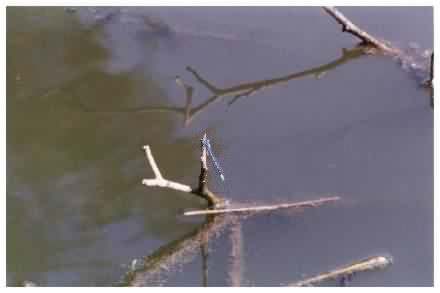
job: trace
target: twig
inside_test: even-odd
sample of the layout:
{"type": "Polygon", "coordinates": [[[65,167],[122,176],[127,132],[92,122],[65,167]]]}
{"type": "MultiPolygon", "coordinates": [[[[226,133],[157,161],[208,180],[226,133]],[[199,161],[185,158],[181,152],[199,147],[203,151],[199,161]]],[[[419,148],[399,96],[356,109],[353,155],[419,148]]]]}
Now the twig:
{"type": "Polygon", "coordinates": [[[208,202],[210,208],[217,207],[225,201],[218,197],[208,189],[208,171],[206,155],[206,150],[202,142],[202,141],[207,139],[206,132],[200,141],[201,153],[201,172],[199,178],[198,190],[193,190],[193,192],[205,198],[208,202]]]}
{"type": "Polygon", "coordinates": [[[433,51],[431,55],[430,66],[430,77],[428,82],[428,86],[430,94],[430,102],[431,108],[434,108],[434,87],[433,83],[434,73],[434,53],[433,51]]]}
{"type": "Polygon", "coordinates": [[[430,76],[429,81],[432,86],[432,84],[434,76],[434,52],[432,52],[430,60],[430,76]]]}
{"type": "Polygon", "coordinates": [[[202,142],[203,141],[207,139],[206,132],[202,137],[200,145],[201,149],[201,159],[200,157],[201,163],[201,170],[199,180],[199,184],[198,188],[200,193],[206,193],[208,190],[207,178],[208,172],[207,162],[206,155],[206,150],[202,142]]]}
{"type": "Polygon", "coordinates": [[[400,50],[385,43],[385,42],[378,39],[372,36],[365,31],[361,29],[353,23],[338,10],[334,7],[330,6],[326,6],[322,9],[335,19],[338,23],[342,25],[342,31],[347,32],[355,36],[360,39],[363,43],[371,45],[381,50],[383,53],[391,55],[396,55],[400,54],[400,50]]]}
{"type": "Polygon", "coordinates": [[[154,186],[171,189],[188,193],[192,193],[192,189],[190,186],[186,185],[176,182],[164,179],[159,170],[152,154],[149,146],[145,144],[144,148],[146,156],[156,177],[157,178],[151,179],[144,179],[143,178],[142,183],[147,186],[154,186]]]}
{"type": "Polygon", "coordinates": [[[207,215],[217,214],[232,213],[255,212],[269,211],[281,209],[292,208],[297,208],[316,207],[324,203],[340,200],[340,197],[332,197],[322,198],[315,200],[291,203],[272,205],[238,208],[225,209],[203,210],[198,210],[185,212],[183,216],[207,215]]]}
{"type": "Polygon", "coordinates": [[[288,286],[311,286],[325,281],[338,279],[339,278],[343,278],[344,281],[346,277],[350,278],[355,273],[386,268],[394,262],[391,256],[374,256],[337,269],[327,272],[318,275],[313,277],[307,278],[303,280],[289,284],[288,286]]]}
{"type": "MultiPolygon", "coordinates": [[[[143,147],[147,158],[156,177],[157,178],[151,179],[143,179],[142,183],[147,186],[153,186],[171,189],[187,193],[191,193],[203,198],[208,201],[209,207],[215,207],[220,205],[224,201],[213,193],[208,189],[207,180],[206,150],[201,142],[201,173],[199,177],[199,182],[198,187],[194,189],[187,185],[176,182],[163,178],[151,152],[150,148],[147,144],[143,147]]],[[[202,137],[206,139],[206,134],[202,137]]]]}

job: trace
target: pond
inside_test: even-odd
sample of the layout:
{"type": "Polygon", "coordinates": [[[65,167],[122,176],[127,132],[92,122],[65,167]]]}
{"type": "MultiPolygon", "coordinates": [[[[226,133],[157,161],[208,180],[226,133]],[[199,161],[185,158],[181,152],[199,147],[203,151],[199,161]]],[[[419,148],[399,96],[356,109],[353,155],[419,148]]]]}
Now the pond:
{"type": "MultiPolygon", "coordinates": [[[[388,56],[359,54],[355,46],[358,41],[318,7],[224,7],[220,8],[174,7],[111,8],[9,7],[7,11],[7,286],[20,286],[27,280],[41,286],[102,286],[127,285],[129,277],[135,275],[137,286],[282,286],[375,255],[390,254],[395,262],[387,270],[358,274],[347,286],[433,286],[433,114],[428,93],[398,61],[388,56]],[[308,200],[331,195],[342,197],[337,204],[294,212],[288,210],[260,214],[224,225],[221,221],[207,222],[203,216],[183,217],[183,211],[207,208],[204,201],[189,194],[142,184],[142,179],[155,177],[141,147],[149,145],[164,178],[192,186],[197,185],[200,168],[200,138],[206,133],[225,175],[224,183],[209,164],[209,188],[236,205],[268,204],[308,200]],[[167,258],[165,263],[158,262],[154,272],[142,269],[142,258],[154,255],[167,258]],[[244,92],[222,95],[207,88],[201,79],[220,90],[251,83],[244,92]],[[214,225],[215,234],[208,242],[190,237],[214,225]]],[[[361,28],[400,47],[421,50],[433,48],[433,7],[345,7],[340,10],[361,28]]],[[[338,286],[339,282],[326,282],[324,286],[338,286]]]]}

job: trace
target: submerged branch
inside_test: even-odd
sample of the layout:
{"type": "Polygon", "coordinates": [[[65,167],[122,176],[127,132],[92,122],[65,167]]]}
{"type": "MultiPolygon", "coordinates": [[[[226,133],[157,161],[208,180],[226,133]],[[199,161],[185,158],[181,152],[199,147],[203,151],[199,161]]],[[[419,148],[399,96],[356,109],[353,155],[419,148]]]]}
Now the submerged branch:
{"type": "Polygon", "coordinates": [[[371,271],[371,270],[384,269],[393,263],[393,260],[391,256],[374,256],[334,270],[328,272],[322,273],[318,275],[313,277],[307,278],[303,280],[289,284],[288,286],[310,286],[321,283],[325,281],[333,280],[349,278],[358,272],[371,271]]]}
{"type": "Polygon", "coordinates": [[[225,209],[203,210],[189,211],[184,213],[184,216],[207,215],[219,214],[234,213],[262,212],[267,211],[271,211],[281,209],[294,208],[298,208],[317,207],[325,203],[334,202],[340,200],[340,197],[332,197],[322,198],[315,200],[306,201],[300,202],[270,205],[252,207],[236,208],[225,209]]]}

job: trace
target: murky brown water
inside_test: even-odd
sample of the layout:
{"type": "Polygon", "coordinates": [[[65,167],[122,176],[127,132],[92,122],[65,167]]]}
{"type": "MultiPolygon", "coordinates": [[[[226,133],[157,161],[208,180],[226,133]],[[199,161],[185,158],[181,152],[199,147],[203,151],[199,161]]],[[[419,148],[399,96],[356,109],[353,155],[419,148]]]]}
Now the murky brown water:
{"type": "MultiPolygon", "coordinates": [[[[209,286],[245,285],[278,286],[373,255],[387,253],[393,256],[395,263],[386,271],[360,274],[348,285],[357,286],[433,286],[433,115],[427,93],[396,61],[388,57],[362,56],[352,49],[356,41],[318,8],[124,8],[110,17],[116,8],[80,9],[68,13],[62,8],[7,8],[7,284],[13,287],[28,279],[42,286],[107,286],[117,284],[135,260],[153,254],[153,260],[168,257],[167,269],[158,275],[138,274],[135,281],[140,285],[209,286]],[[149,143],[164,177],[194,186],[199,172],[199,139],[206,131],[227,178],[223,184],[212,170],[211,190],[228,192],[225,196],[233,203],[267,203],[312,199],[330,194],[343,197],[341,204],[297,213],[282,212],[252,217],[221,230],[222,222],[204,223],[203,218],[185,219],[181,215],[184,210],[203,207],[203,202],[186,194],[142,186],[141,179],[153,176],[141,148],[149,143]],[[188,65],[216,88],[228,88],[249,83],[246,92],[257,88],[251,96],[221,96],[216,98],[185,69],[188,65]],[[220,233],[209,242],[206,277],[200,251],[190,237],[206,237],[212,226],[220,233]],[[186,121],[184,90],[175,83],[175,75],[194,88],[191,115],[186,121]],[[183,242],[190,248],[184,256],[172,254],[183,242]],[[163,29],[157,29],[145,22],[145,16],[152,18],[163,29]]],[[[415,42],[423,49],[433,48],[432,8],[370,8],[340,8],[352,20],[372,33],[403,47],[415,42]]]]}

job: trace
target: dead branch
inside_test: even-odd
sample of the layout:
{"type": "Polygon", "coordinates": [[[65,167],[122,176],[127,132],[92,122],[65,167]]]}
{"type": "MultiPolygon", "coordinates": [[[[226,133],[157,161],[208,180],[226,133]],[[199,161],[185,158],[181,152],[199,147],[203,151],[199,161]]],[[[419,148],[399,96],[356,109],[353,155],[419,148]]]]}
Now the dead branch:
{"type": "MultiPolygon", "coordinates": [[[[219,206],[223,201],[222,199],[218,197],[208,189],[207,180],[207,175],[206,152],[202,144],[201,151],[202,154],[201,159],[201,173],[199,179],[199,183],[197,188],[191,188],[190,186],[169,180],[165,179],[162,175],[155,161],[150,148],[147,144],[144,148],[147,159],[156,177],[153,179],[143,179],[142,183],[147,186],[153,186],[170,189],[187,193],[193,194],[203,198],[208,201],[209,207],[219,206]]],[[[206,134],[204,134],[204,138],[206,138],[206,134]]]]}
{"type": "Polygon", "coordinates": [[[208,187],[208,171],[206,155],[206,150],[202,142],[202,141],[207,139],[206,133],[205,133],[200,141],[201,153],[201,172],[199,177],[199,181],[198,188],[192,191],[199,195],[200,195],[205,198],[208,202],[210,208],[219,206],[223,201],[223,200],[210,191],[208,187]]]}
{"type": "Polygon", "coordinates": [[[183,216],[207,215],[219,214],[232,213],[239,213],[260,212],[269,211],[281,209],[296,208],[317,207],[325,203],[334,202],[340,200],[340,197],[336,196],[337,197],[332,197],[322,198],[315,200],[299,202],[271,205],[260,206],[239,208],[221,209],[207,210],[198,210],[185,212],[183,216]]]}
{"type": "Polygon", "coordinates": [[[434,72],[434,53],[432,52],[430,60],[430,72],[429,83],[432,87],[433,84],[434,72]]]}
{"type": "Polygon", "coordinates": [[[431,58],[431,63],[430,78],[431,82],[433,81],[434,75],[434,53],[432,53],[431,58]]]}
{"type": "Polygon", "coordinates": [[[201,140],[200,146],[201,148],[201,172],[199,178],[199,184],[198,189],[200,193],[206,193],[208,190],[207,177],[208,171],[206,155],[206,150],[202,142],[204,140],[206,140],[206,133],[205,133],[201,140]]]}
{"type": "Polygon", "coordinates": [[[142,183],[147,186],[154,186],[171,189],[188,193],[189,193],[193,192],[190,186],[179,183],[164,179],[159,170],[152,154],[149,146],[145,144],[144,148],[146,156],[156,177],[157,178],[151,179],[144,179],[143,178],[142,183]]]}
{"type": "Polygon", "coordinates": [[[430,96],[430,104],[433,109],[434,107],[434,88],[433,84],[434,72],[434,53],[432,53],[431,56],[431,63],[429,84],[430,96]]]}
{"type": "Polygon", "coordinates": [[[342,31],[349,33],[355,36],[361,40],[365,44],[373,46],[377,48],[385,54],[396,55],[400,54],[400,50],[388,44],[384,41],[378,39],[372,36],[365,31],[361,29],[346,17],[338,10],[334,7],[330,6],[326,6],[322,9],[335,19],[338,23],[342,25],[342,31]]]}
{"type": "Polygon", "coordinates": [[[203,287],[208,287],[208,262],[209,254],[208,239],[207,239],[200,245],[202,264],[202,283],[203,287]]]}
{"type": "Polygon", "coordinates": [[[358,272],[371,271],[371,270],[384,269],[393,263],[393,260],[391,256],[387,255],[388,256],[373,256],[363,260],[353,263],[349,265],[338,268],[329,272],[322,273],[318,275],[313,277],[307,278],[303,280],[289,284],[288,286],[310,286],[324,282],[324,281],[341,279],[349,278],[358,272]]]}

